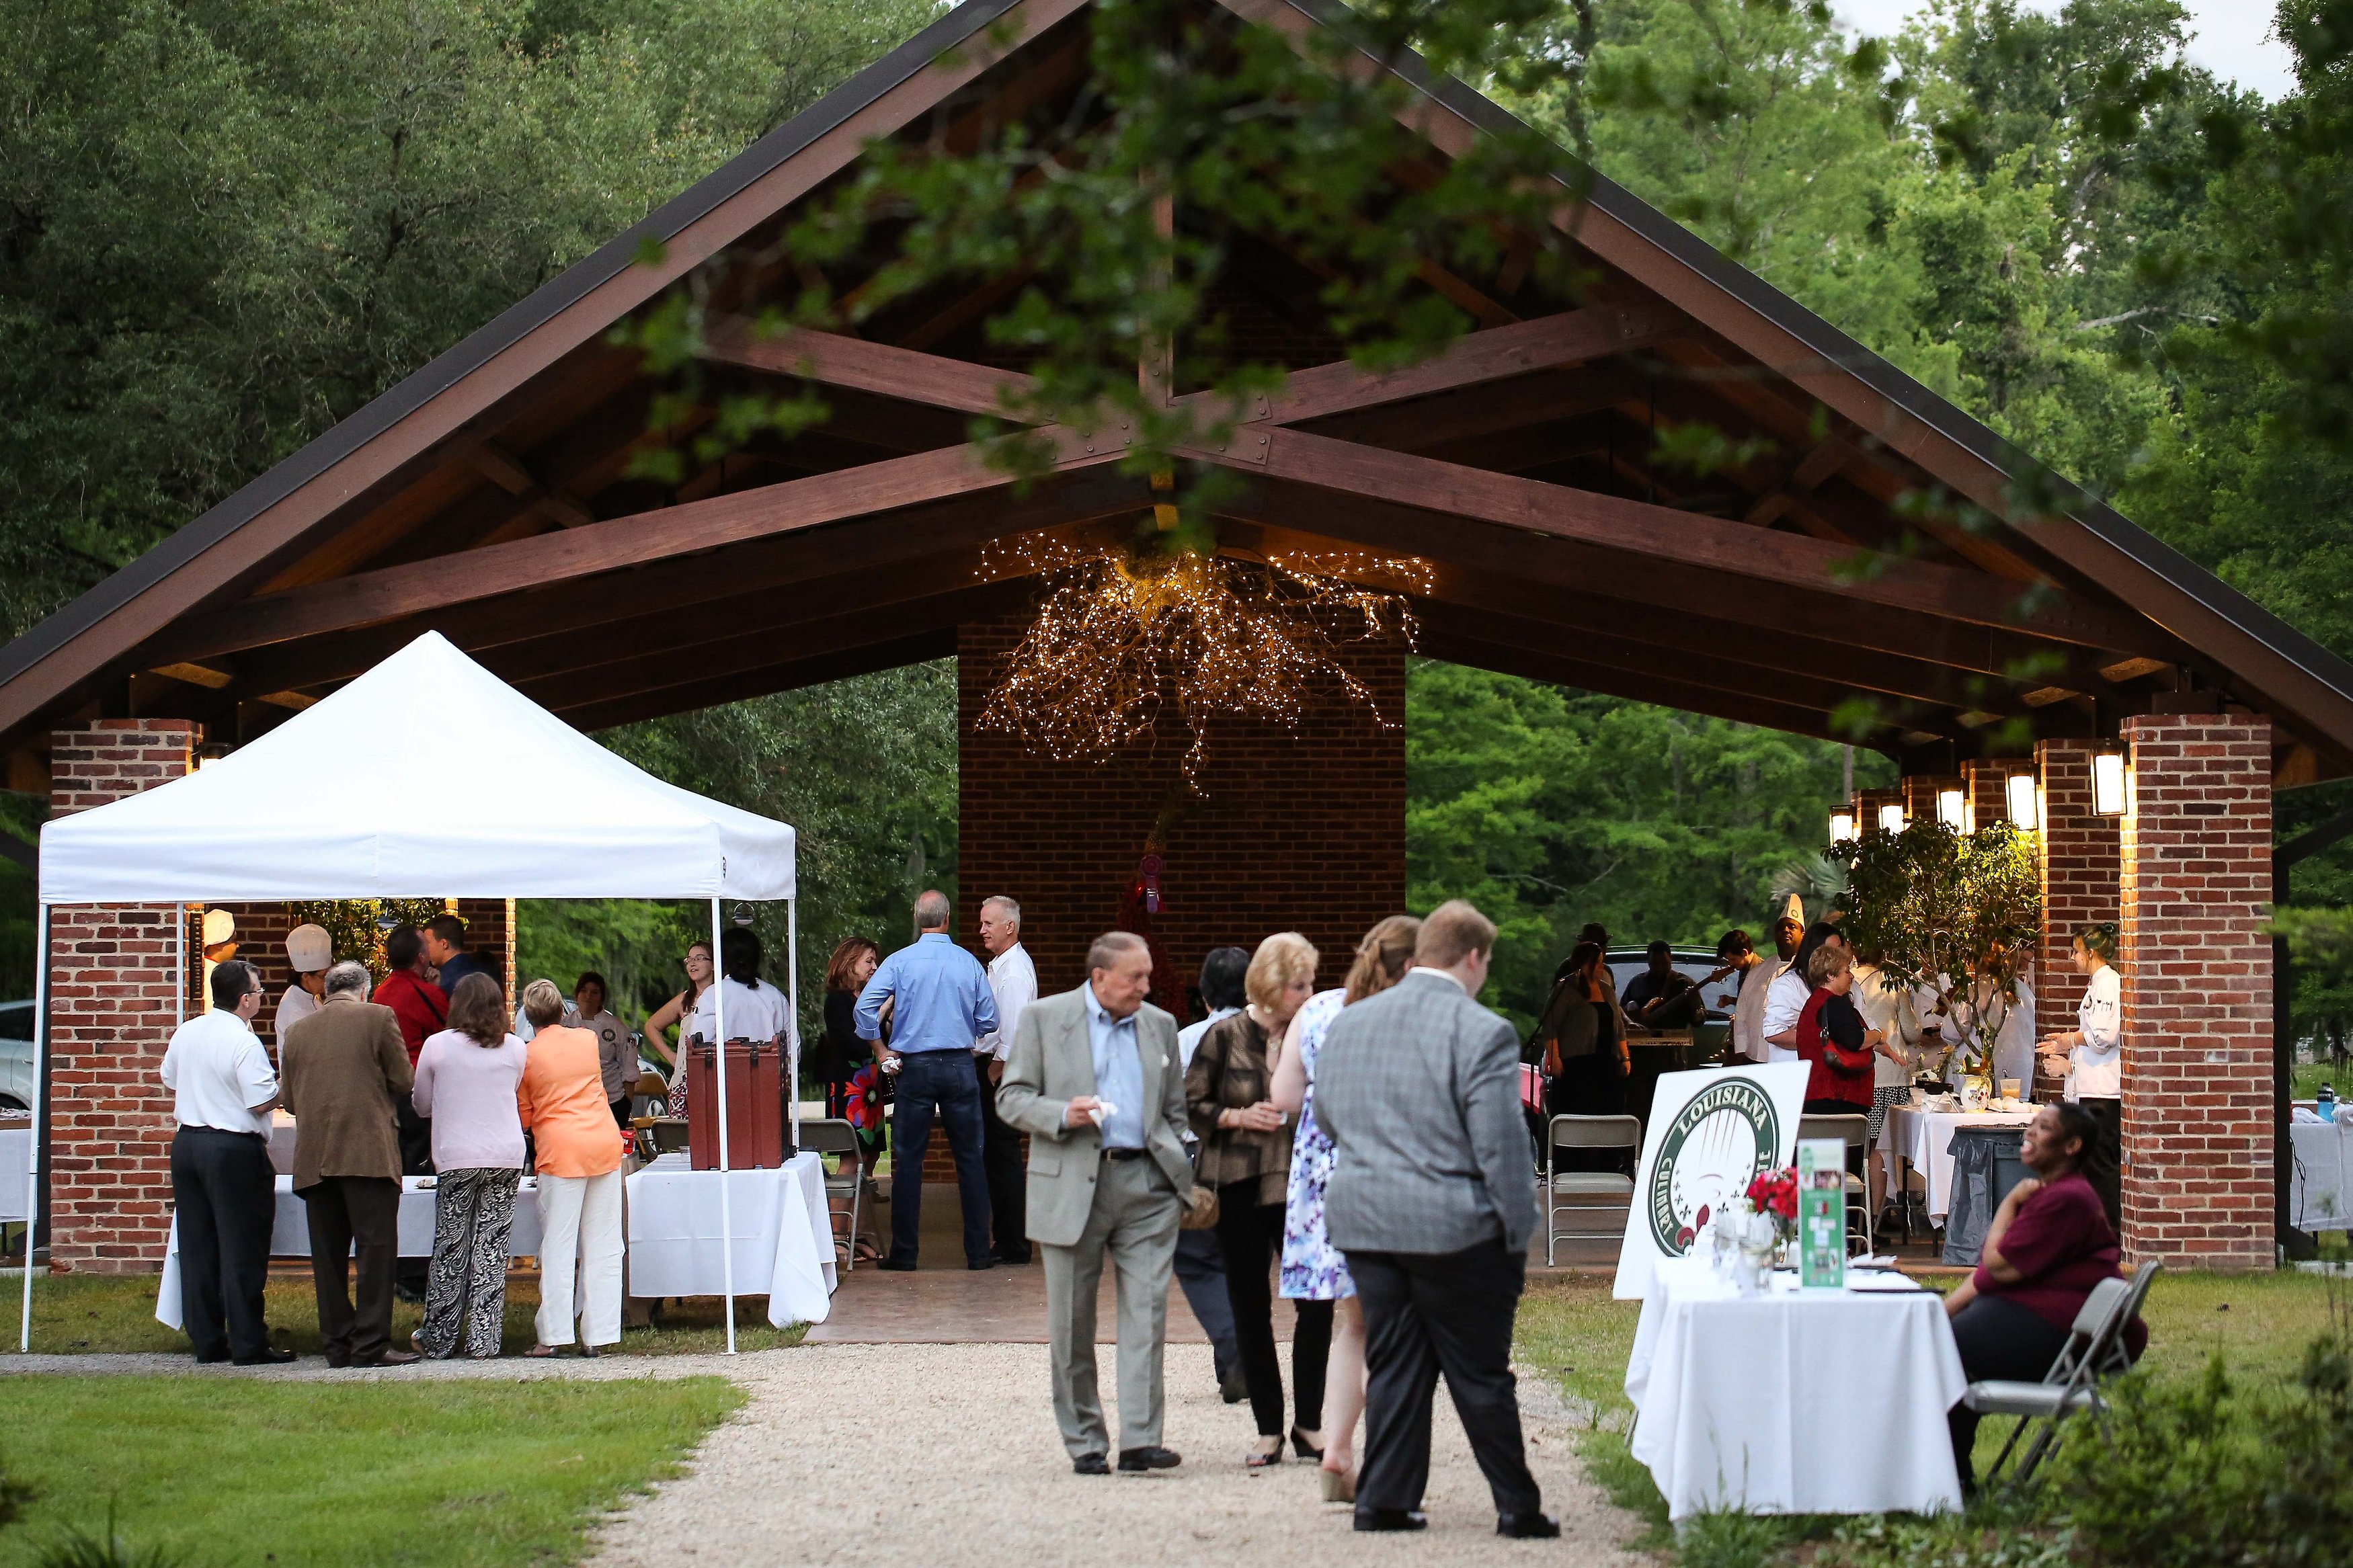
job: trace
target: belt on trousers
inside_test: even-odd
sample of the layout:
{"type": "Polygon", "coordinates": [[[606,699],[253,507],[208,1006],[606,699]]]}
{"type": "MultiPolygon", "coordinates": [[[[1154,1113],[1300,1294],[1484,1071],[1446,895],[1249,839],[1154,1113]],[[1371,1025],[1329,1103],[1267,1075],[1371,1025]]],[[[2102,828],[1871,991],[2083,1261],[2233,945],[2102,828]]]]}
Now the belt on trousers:
{"type": "Polygon", "coordinates": [[[1130,1161],[1142,1159],[1146,1156],[1147,1151],[1144,1149],[1113,1148],[1105,1148],[1101,1151],[1103,1159],[1117,1161],[1130,1161]]]}

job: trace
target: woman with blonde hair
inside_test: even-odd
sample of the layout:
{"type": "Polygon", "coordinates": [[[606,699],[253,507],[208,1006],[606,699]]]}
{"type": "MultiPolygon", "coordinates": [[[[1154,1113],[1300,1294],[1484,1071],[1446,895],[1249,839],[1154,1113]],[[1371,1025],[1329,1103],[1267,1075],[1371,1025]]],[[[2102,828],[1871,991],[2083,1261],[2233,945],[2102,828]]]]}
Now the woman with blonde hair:
{"type": "Polygon", "coordinates": [[[542,1223],[542,1299],[531,1356],[546,1357],[576,1342],[586,1357],[620,1340],[622,1243],[621,1169],[628,1146],[605,1101],[598,1035],[592,1029],[564,1023],[564,997],[552,982],[539,978],[523,988],[521,1009],[533,1028],[516,1098],[521,1124],[533,1136],[538,1178],[537,1198],[542,1223]]]}
{"type": "Polygon", "coordinates": [[[1316,994],[1294,1015],[1282,1044],[1270,1095],[1276,1107],[1298,1116],[1292,1156],[1279,1274],[1281,1295],[1298,1302],[1333,1302],[1334,1323],[1326,1366],[1321,1484],[1324,1501],[1355,1500],[1355,1431],[1365,1404],[1365,1326],[1344,1255],[1331,1245],[1324,1219],[1324,1193],[1334,1162],[1334,1144],[1316,1124],[1314,1112],[1314,1064],[1330,1024],[1343,1007],[1393,986],[1411,967],[1420,921],[1402,914],[1378,921],[1360,942],[1343,988],[1316,994]]]}
{"type": "MultiPolygon", "coordinates": [[[[1197,1047],[1185,1080],[1191,1123],[1200,1143],[1198,1181],[1218,1192],[1218,1227],[1240,1358],[1260,1438],[1244,1463],[1253,1469],[1282,1462],[1284,1448],[1283,1394],[1268,1276],[1283,1235],[1292,1141],[1284,1113],[1269,1098],[1278,1041],[1311,993],[1319,955],[1302,935],[1286,931],[1261,942],[1244,975],[1247,1007],[1209,1028],[1197,1047]]],[[[1304,1300],[1296,1304],[1293,1366],[1297,1420],[1290,1431],[1291,1445],[1303,1458],[1322,1458],[1320,1426],[1332,1321],[1331,1301],[1304,1300]]]]}
{"type": "Polygon", "coordinates": [[[450,997],[447,1028],[426,1038],[416,1067],[412,1100],[416,1112],[431,1122],[431,1152],[436,1172],[435,1230],[423,1324],[413,1336],[414,1348],[426,1356],[447,1360],[461,1348],[470,1359],[493,1359],[500,1353],[510,1233],[525,1155],[518,1095],[528,1047],[512,1032],[500,985],[486,973],[461,977],[450,997]]]}

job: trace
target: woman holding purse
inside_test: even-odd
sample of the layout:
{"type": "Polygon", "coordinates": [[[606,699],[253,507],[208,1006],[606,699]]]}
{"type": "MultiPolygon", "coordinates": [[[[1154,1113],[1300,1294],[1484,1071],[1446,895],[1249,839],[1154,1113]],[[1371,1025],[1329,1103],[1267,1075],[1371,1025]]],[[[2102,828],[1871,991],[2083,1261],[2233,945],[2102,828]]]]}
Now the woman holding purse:
{"type": "MultiPolygon", "coordinates": [[[[1870,1117],[1874,1101],[1874,1061],[1884,1042],[1881,1032],[1868,1028],[1852,998],[1852,954],[1843,944],[1820,944],[1808,960],[1808,980],[1813,988],[1796,1026],[1798,1054],[1811,1068],[1803,1107],[1805,1115],[1870,1117]]],[[[1860,1175],[1862,1149],[1849,1150],[1850,1173],[1860,1175]]]]}

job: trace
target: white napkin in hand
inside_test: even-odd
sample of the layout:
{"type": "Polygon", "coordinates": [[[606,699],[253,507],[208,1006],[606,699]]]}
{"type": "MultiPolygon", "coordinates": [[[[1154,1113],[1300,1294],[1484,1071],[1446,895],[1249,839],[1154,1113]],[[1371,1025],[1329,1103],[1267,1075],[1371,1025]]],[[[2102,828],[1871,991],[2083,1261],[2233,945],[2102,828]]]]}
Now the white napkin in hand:
{"type": "Polygon", "coordinates": [[[1097,1127],[1102,1128],[1109,1115],[1115,1113],[1116,1107],[1108,1102],[1100,1102],[1089,1110],[1088,1115],[1097,1127]]]}

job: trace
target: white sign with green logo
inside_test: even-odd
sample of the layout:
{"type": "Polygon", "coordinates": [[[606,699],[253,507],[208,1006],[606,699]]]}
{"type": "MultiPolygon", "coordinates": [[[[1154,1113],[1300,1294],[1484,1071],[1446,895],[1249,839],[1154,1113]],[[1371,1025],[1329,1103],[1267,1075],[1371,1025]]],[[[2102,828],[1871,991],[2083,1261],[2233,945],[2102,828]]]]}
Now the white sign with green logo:
{"type": "Polygon", "coordinates": [[[1637,1168],[1637,1183],[1612,1293],[1620,1300],[1646,1297],[1655,1263],[1705,1248],[1708,1224],[1724,1205],[1744,1197],[1751,1179],[1763,1171],[1791,1165],[1810,1068],[1803,1061],[1666,1074],[1660,1078],[1637,1168]]]}

